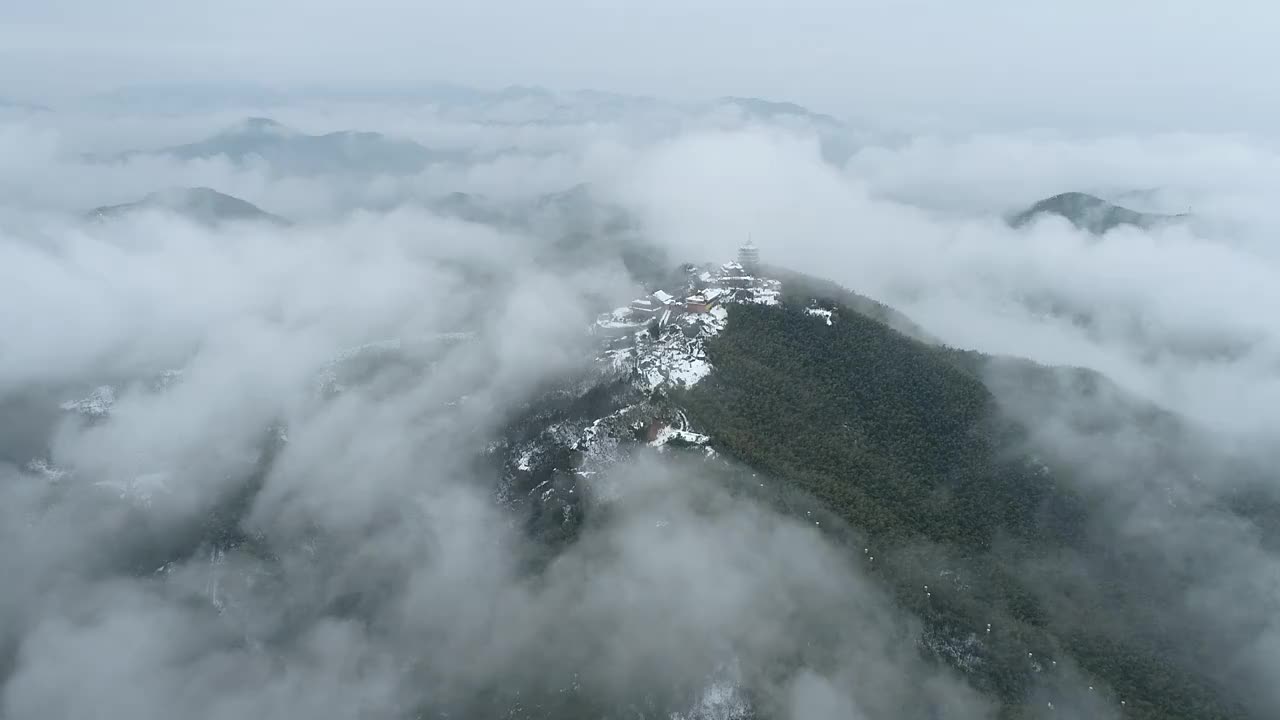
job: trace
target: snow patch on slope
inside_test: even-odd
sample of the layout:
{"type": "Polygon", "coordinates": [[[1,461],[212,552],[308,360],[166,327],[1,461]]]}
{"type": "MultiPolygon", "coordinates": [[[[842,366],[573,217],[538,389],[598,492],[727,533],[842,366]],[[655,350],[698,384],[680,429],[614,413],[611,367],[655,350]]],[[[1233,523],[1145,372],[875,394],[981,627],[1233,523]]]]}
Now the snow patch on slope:
{"type": "Polygon", "coordinates": [[[116,392],[110,385],[102,385],[93,390],[87,397],[79,400],[63,402],[60,407],[63,411],[74,412],[90,419],[99,419],[108,416],[116,400],[116,392]]]}
{"type": "Polygon", "coordinates": [[[25,467],[26,471],[39,477],[48,483],[55,484],[67,477],[68,472],[51,464],[43,458],[37,458],[28,462],[25,467]]]}
{"type": "Polygon", "coordinates": [[[709,436],[685,430],[681,430],[667,425],[660,430],[657,437],[648,444],[653,447],[661,447],[673,442],[678,444],[697,445],[706,445],[710,440],[709,436]]]}
{"type": "Polygon", "coordinates": [[[805,313],[811,316],[824,318],[827,325],[829,326],[833,325],[833,316],[834,314],[832,310],[819,308],[806,308],[805,313]]]}

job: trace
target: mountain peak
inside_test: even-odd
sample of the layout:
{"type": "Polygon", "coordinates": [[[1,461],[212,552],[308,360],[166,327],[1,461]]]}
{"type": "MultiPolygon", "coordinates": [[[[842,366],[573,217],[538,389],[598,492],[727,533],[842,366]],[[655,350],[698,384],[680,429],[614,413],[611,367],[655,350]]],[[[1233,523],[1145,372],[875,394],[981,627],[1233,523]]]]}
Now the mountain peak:
{"type": "Polygon", "coordinates": [[[1148,228],[1163,222],[1183,217],[1182,215],[1167,215],[1139,212],[1112,203],[1099,197],[1084,192],[1068,191],[1040,200],[1025,210],[1013,216],[1009,221],[1014,228],[1024,226],[1045,215],[1057,215],[1071,222],[1076,228],[1100,235],[1121,226],[1148,228]]]}
{"type": "Polygon", "coordinates": [[[775,101],[758,98],[726,96],[720,99],[721,104],[736,107],[750,115],[758,116],[764,119],[771,119],[782,116],[794,116],[803,118],[826,125],[841,125],[840,121],[829,115],[818,113],[796,103],[784,101],[775,101]]]}
{"type": "Polygon", "coordinates": [[[246,118],[227,130],[227,134],[238,134],[242,133],[263,134],[289,135],[295,132],[290,128],[270,118],[254,116],[246,118]]]}

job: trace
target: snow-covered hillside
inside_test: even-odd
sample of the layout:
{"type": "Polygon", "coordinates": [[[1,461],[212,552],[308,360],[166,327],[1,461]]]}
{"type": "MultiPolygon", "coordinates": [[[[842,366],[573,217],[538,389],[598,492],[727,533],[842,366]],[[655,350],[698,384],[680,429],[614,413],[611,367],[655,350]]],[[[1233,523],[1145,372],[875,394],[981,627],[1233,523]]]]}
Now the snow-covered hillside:
{"type": "Polygon", "coordinates": [[[506,503],[543,505],[567,523],[574,522],[576,508],[586,495],[594,502],[607,502],[626,490],[612,484],[606,469],[642,449],[700,448],[704,458],[715,458],[711,437],[698,431],[672,397],[676,391],[692,388],[715,370],[707,357],[706,343],[727,327],[730,305],[737,303],[778,304],[782,286],[777,280],[747,273],[739,262],[729,262],[717,267],[686,266],[682,284],[656,289],[626,305],[600,315],[591,330],[600,342],[595,378],[577,387],[576,395],[586,407],[570,402],[558,412],[534,412],[502,440],[491,445],[488,452],[505,460],[507,478],[499,492],[506,503]]]}
{"type": "Polygon", "coordinates": [[[682,288],[657,289],[649,296],[600,316],[596,324],[596,331],[612,339],[600,357],[616,369],[632,371],[638,389],[651,391],[666,387],[690,387],[711,373],[712,368],[706,359],[705,340],[718,334],[725,326],[728,316],[726,305],[734,303],[777,304],[781,286],[776,280],[748,275],[737,262],[729,262],[714,270],[688,267],[687,282],[682,288]]]}

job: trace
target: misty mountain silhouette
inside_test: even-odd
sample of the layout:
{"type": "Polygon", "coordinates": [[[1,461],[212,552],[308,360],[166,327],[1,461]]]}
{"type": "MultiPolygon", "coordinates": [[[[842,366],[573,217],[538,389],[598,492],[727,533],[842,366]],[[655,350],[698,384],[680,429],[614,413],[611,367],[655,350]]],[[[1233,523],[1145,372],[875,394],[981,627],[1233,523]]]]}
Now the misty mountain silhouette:
{"type": "Polygon", "coordinates": [[[205,187],[189,187],[185,188],[172,188],[152,193],[135,202],[95,208],[87,214],[88,219],[103,220],[122,217],[143,211],[164,211],[173,213],[207,226],[216,226],[229,222],[263,222],[282,227],[291,224],[288,220],[263,210],[245,200],[205,187]]]}
{"type": "Polygon", "coordinates": [[[469,157],[468,153],[433,150],[411,140],[391,137],[377,132],[345,130],[316,135],[307,134],[265,117],[250,117],[203,140],[147,151],[130,151],[115,158],[125,159],[142,155],[161,155],[186,160],[209,159],[222,157],[239,164],[261,161],[277,172],[303,175],[336,173],[340,172],[402,174],[417,173],[432,163],[460,161],[469,157]]]}
{"type": "Polygon", "coordinates": [[[465,221],[528,234],[541,240],[537,257],[550,265],[568,267],[587,260],[618,256],[636,281],[655,281],[667,274],[666,252],[638,231],[636,220],[623,208],[599,196],[589,183],[582,183],[559,191],[513,200],[501,200],[475,193],[456,192],[427,202],[427,207],[435,213],[465,221]]]}
{"type": "Polygon", "coordinates": [[[1009,223],[1015,227],[1021,227],[1047,215],[1056,215],[1066,219],[1079,229],[1101,235],[1120,226],[1147,228],[1187,216],[1183,214],[1171,215],[1138,212],[1112,203],[1090,194],[1079,192],[1066,192],[1038,201],[1032,206],[1010,218],[1009,223]]]}
{"type": "Polygon", "coordinates": [[[624,209],[598,198],[589,183],[580,183],[563,190],[518,200],[499,201],[479,193],[453,192],[428,202],[428,208],[440,214],[474,223],[489,224],[510,228],[535,229],[553,224],[572,232],[596,232],[620,229],[630,222],[624,209]]]}
{"type": "Polygon", "coordinates": [[[757,98],[727,96],[720,99],[721,104],[737,107],[748,115],[761,120],[772,120],[784,116],[793,116],[803,118],[814,122],[819,125],[823,125],[831,127],[838,127],[843,124],[832,116],[816,112],[795,103],[782,101],[774,101],[757,98]]]}
{"type": "Polygon", "coordinates": [[[44,105],[28,103],[14,100],[8,98],[0,97],[0,111],[15,111],[25,113],[45,113],[52,112],[51,108],[44,105]]]}
{"type": "Polygon", "coordinates": [[[850,134],[851,128],[844,122],[830,115],[817,112],[793,102],[774,101],[757,98],[728,96],[718,99],[719,107],[729,107],[737,110],[750,121],[766,124],[794,124],[797,119],[818,135],[822,157],[827,162],[837,167],[843,167],[858,147],[850,134]]]}

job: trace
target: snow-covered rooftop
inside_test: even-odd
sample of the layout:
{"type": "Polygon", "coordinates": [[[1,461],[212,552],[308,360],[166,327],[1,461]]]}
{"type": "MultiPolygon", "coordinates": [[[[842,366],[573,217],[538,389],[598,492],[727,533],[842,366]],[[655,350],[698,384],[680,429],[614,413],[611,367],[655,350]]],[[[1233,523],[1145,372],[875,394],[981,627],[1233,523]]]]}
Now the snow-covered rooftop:
{"type": "Polygon", "coordinates": [[[732,261],[724,264],[715,276],[705,270],[697,277],[704,282],[723,279],[725,274],[745,280],[744,287],[736,291],[718,287],[698,290],[696,286],[689,288],[685,302],[691,305],[711,305],[709,312],[684,312],[670,291],[658,290],[599,318],[596,324],[599,328],[635,330],[627,348],[616,347],[603,351],[600,359],[612,365],[615,371],[634,370],[639,389],[652,390],[662,386],[692,386],[710,374],[712,368],[705,355],[704,340],[719,333],[727,323],[728,311],[719,302],[742,302],[764,304],[778,304],[781,288],[777,281],[744,275],[741,264],[732,261]],[[683,331],[669,331],[652,338],[644,324],[647,318],[635,316],[641,312],[646,315],[663,309],[661,326],[676,323],[683,331]]]}

